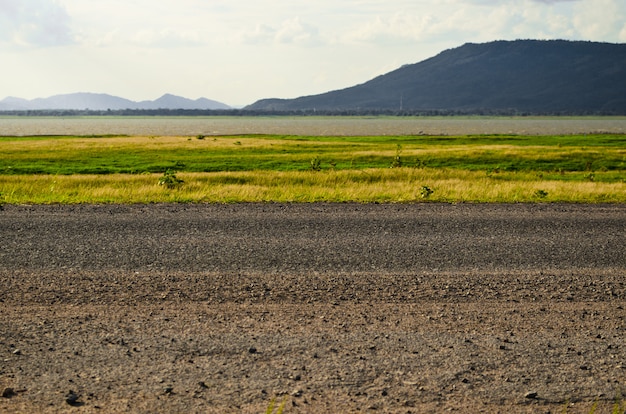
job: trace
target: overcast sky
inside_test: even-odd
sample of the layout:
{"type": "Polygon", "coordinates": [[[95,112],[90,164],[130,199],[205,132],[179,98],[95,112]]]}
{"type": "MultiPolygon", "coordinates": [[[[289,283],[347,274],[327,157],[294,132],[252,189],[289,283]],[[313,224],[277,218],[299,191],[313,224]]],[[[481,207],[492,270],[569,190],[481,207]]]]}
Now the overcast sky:
{"type": "Polygon", "coordinates": [[[250,104],[259,99],[273,97],[288,98],[319,93],[355,85],[409,63],[415,63],[468,42],[523,39],[565,39],[626,43],[626,0],[233,0],[0,0],[0,98],[15,96],[29,99],[73,92],[107,93],[135,100],[156,99],[166,92],[191,98],[206,97],[234,106],[250,104]]]}

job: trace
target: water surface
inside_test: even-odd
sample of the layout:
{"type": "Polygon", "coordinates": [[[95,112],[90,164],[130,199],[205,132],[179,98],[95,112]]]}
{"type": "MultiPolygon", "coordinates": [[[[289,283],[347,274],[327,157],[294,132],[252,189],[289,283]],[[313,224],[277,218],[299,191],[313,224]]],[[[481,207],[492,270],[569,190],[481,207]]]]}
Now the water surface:
{"type": "Polygon", "coordinates": [[[66,117],[0,117],[0,135],[103,135],[107,134],[173,136],[185,135],[274,134],[299,135],[415,135],[518,134],[541,135],[597,133],[626,133],[626,117],[496,117],[404,117],[400,118],[386,117],[66,117]]]}

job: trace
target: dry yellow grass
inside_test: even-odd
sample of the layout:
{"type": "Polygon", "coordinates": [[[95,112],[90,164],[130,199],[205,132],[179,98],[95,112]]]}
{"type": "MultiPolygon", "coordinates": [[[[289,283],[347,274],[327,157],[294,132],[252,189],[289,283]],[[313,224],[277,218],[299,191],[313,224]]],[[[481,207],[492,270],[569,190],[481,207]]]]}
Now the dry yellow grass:
{"type": "Polygon", "coordinates": [[[578,182],[545,180],[531,174],[524,176],[519,173],[499,174],[497,178],[489,177],[483,172],[443,169],[412,168],[358,170],[281,172],[269,171],[198,173],[180,173],[176,175],[185,182],[173,189],[157,184],[161,174],[125,175],[127,174],[54,176],[48,175],[0,176],[0,202],[20,204],[39,203],[142,203],[165,202],[312,202],[317,201],[340,202],[421,202],[425,201],[444,202],[597,202],[626,203],[626,183],[578,182]],[[425,186],[431,190],[431,194],[424,190],[425,186]]]}

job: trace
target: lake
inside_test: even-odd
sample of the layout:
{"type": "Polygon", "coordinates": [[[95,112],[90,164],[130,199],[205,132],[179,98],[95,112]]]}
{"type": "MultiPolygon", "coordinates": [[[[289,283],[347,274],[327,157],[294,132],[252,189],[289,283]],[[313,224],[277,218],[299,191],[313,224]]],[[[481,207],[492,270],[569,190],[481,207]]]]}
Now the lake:
{"type": "Polygon", "coordinates": [[[104,135],[109,134],[163,136],[177,136],[249,134],[323,135],[420,135],[516,134],[539,135],[598,133],[626,133],[626,117],[396,117],[277,117],[0,117],[0,135],[104,135]]]}

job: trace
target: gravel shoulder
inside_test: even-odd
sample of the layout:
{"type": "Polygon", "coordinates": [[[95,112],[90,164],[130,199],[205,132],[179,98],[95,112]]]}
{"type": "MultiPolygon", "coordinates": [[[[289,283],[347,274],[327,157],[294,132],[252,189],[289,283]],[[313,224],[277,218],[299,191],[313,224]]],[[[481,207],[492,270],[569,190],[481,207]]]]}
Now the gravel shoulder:
{"type": "Polygon", "coordinates": [[[626,205],[516,204],[505,205],[441,204],[239,204],[231,205],[153,205],[3,206],[0,215],[0,412],[265,412],[273,398],[286,401],[286,412],[436,412],[450,410],[469,412],[551,412],[588,413],[597,398],[600,412],[610,412],[615,395],[626,395],[626,256],[626,205]]]}

